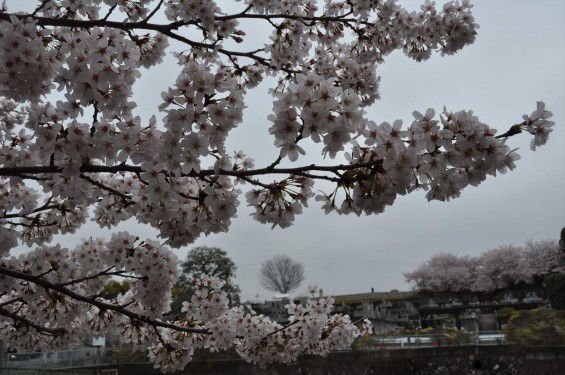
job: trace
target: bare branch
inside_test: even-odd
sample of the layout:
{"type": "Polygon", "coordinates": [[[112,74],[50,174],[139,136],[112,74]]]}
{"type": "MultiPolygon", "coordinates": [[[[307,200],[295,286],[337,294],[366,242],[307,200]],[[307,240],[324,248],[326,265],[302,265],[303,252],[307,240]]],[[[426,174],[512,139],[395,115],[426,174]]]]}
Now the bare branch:
{"type": "Polygon", "coordinates": [[[262,285],[267,289],[285,294],[299,287],[301,283],[305,278],[304,271],[302,264],[295,262],[288,256],[280,255],[263,263],[260,273],[260,280],[262,285]]]}

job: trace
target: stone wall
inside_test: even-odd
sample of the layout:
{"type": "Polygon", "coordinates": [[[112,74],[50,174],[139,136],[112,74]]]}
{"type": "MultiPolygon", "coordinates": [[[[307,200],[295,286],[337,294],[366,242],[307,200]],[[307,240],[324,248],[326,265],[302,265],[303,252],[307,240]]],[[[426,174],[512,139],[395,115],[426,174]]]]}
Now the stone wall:
{"type": "MultiPolygon", "coordinates": [[[[205,361],[194,361],[178,375],[225,375],[229,374],[274,375],[296,374],[305,375],[488,375],[556,375],[565,374],[565,347],[543,347],[527,348],[516,346],[467,346],[465,347],[453,347],[364,351],[347,351],[334,353],[324,358],[312,356],[304,356],[296,364],[285,366],[279,365],[261,369],[236,359],[205,361]]],[[[129,366],[120,370],[119,374],[156,375],[161,373],[146,366],[129,366]]]]}

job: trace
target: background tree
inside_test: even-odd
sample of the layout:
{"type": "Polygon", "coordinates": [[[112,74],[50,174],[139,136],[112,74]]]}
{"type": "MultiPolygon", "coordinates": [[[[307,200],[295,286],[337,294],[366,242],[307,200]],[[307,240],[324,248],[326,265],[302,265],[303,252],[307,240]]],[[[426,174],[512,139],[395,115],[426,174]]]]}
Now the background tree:
{"type": "Polygon", "coordinates": [[[450,292],[469,291],[476,275],[479,260],[475,257],[459,257],[453,254],[437,254],[413,271],[404,273],[407,282],[414,283],[420,290],[438,292],[450,292]]]}
{"type": "Polygon", "coordinates": [[[181,264],[181,272],[173,288],[172,296],[171,311],[174,314],[179,314],[182,306],[182,301],[188,301],[195,292],[194,279],[206,275],[216,277],[224,283],[221,289],[226,293],[231,305],[239,305],[240,301],[239,293],[241,292],[239,286],[234,283],[234,279],[236,275],[237,267],[233,261],[228,256],[227,252],[219,248],[215,247],[200,246],[194,248],[189,251],[185,260],[181,264]]]}
{"type": "Polygon", "coordinates": [[[561,234],[559,237],[559,249],[561,252],[561,267],[565,266],[565,227],[564,227],[562,228],[561,229],[561,234]]]}
{"type": "Polygon", "coordinates": [[[303,265],[294,261],[289,257],[285,255],[279,255],[263,263],[260,272],[260,281],[262,286],[268,290],[286,294],[298,288],[304,279],[305,278],[303,265]]]}
{"type": "Polygon", "coordinates": [[[121,281],[115,280],[110,280],[104,285],[104,289],[102,293],[101,292],[101,297],[108,299],[113,299],[117,297],[121,294],[125,294],[130,288],[129,282],[126,280],[121,281]]]}
{"type": "Polygon", "coordinates": [[[565,258],[559,249],[559,243],[555,240],[547,240],[543,241],[527,241],[524,246],[522,256],[524,260],[527,271],[531,276],[535,284],[543,285],[545,279],[550,275],[560,271],[565,266],[564,262],[565,258]]]}
{"type": "Polygon", "coordinates": [[[551,275],[546,278],[544,283],[547,296],[553,309],[565,310],[565,273],[556,273],[551,275]]]}
{"type": "Polygon", "coordinates": [[[406,281],[413,284],[416,288],[423,291],[442,292],[472,291],[483,292],[498,290],[517,285],[521,283],[542,285],[545,278],[563,268],[563,259],[560,254],[558,242],[554,239],[544,241],[528,241],[524,246],[506,245],[483,252],[479,257],[458,256],[451,254],[440,254],[434,256],[414,270],[404,274],[406,281]]]}
{"type": "Polygon", "coordinates": [[[473,291],[488,291],[499,290],[516,285],[520,283],[532,283],[532,274],[528,268],[525,259],[522,247],[511,245],[504,245],[484,252],[480,256],[478,261],[479,265],[475,280],[471,288],[473,291]]]}
{"type": "Polygon", "coordinates": [[[504,330],[505,336],[507,341],[512,344],[531,345],[565,345],[565,311],[561,310],[556,310],[549,308],[542,307],[531,310],[520,310],[515,312],[510,318],[504,330]]]}

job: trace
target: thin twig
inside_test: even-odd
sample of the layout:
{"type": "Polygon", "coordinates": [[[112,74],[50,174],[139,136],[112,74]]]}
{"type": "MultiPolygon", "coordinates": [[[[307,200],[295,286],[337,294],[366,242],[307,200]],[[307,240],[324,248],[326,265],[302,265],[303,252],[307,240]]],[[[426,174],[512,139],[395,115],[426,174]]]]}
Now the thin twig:
{"type": "Polygon", "coordinates": [[[160,0],[159,3],[147,17],[141,21],[142,23],[146,23],[153,17],[163,4],[164,0],[160,0]]]}
{"type": "Polygon", "coordinates": [[[130,199],[131,201],[131,196],[130,196],[110,187],[103,184],[83,174],[80,174],[80,178],[81,178],[96,186],[113,194],[119,196],[123,199],[124,203],[127,203],[130,199]]]}

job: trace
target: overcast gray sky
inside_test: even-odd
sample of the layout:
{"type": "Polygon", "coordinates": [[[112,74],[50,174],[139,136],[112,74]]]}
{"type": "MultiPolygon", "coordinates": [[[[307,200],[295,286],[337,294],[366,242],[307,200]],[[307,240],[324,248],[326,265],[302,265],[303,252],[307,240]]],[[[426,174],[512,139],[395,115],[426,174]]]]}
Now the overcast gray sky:
{"type": "MultiPolygon", "coordinates": [[[[528,240],[556,239],[565,223],[565,2],[560,0],[504,1],[475,1],[474,15],[480,27],[476,42],[456,55],[442,58],[437,54],[425,63],[416,63],[399,53],[392,54],[378,70],[381,77],[381,100],[369,110],[369,117],[377,122],[401,119],[409,125],[414,110],[424,111],[431,106],[438,114],[445,104],[449,110],[472,109],[479,119],[502,132],[535,109],[537,100],[543,100],[554,115],[556,125],[547,145],[532,153],[529,148],[530,137],[525,134],[508,140],[510,147],[519,147],[522,158],[514,171],[488,180],[478,187],[464,189],[461,198],[445,203],[427,202],[422,191],[398,198],[395,205],[378,216],[351,216],[325,215],[315,201],[297,218],[293,227],[284,230],[255,222],[249,216],[251,211],[242,203],[229,232],[199,239],[194,245],[216,246],[225,249],[238,267],[236,283],[242,288],[242,299],[268,298],[273,294],[261,288],[257,279],[261,263],[277,254],[286,254],[304,265],[307,278],[297,293],[303,292],[309,284],[316,284],[329,294],[359,293],[374,290],[407,289],[402,273],[413,269],[433,255],[442,252],[473,256],[503,244],[520,244],[528,240]]],[[[242,149],[256,160],[257,167],[269,164],[277,154],[267,130],[270,125],[266,118],[272,108],[267,85],[262,85],[248,97],[244,122],[232,135],[227,149],[242,149]]],[[[145,76],[135,89],[141,117],[149,118],[160,103],[160,93],[169,82],[174,82],[179,69],[166,65],[145,76]]],[[[64,246],[73,247],[80,238],[107,234],[92,225],[79,231],[76,238],[63,239],[64,246]]],[[[154,232],[136,224],[129,223],[120,228],[145,238],[154,232]]],[[[313,147],[306,149],[312,156],[297,162],[318,158],[321,149],[313,147]]],[[[421,1],[402,1],[410,9],[417,9],[421,1]]],[[[178,251],[179,257],[184,258],[189,247],[178,251]]],[[[220,6],[231,1],[218,0],[220,6]]],[[[330,164],[330,160],[320,162],[330,164]]]]}
{"type": "MultiPolygon", "coordinates": [[[[412,111],[433,107],[438,113],[445,104],[451,110],[472,109],[482,121],[502,131],[521,119],[521,115],[533,111],[537,100],[543,100],[554,113],[555,129],[547,145],[535,152],[529,150],[529,136],[512,139],[508,143],[519,147],[522,158],[513,172],[487,180],[479,187],[466,189],[460,198],[447,203],[427,202],[422,191],[398,198],[395,205],[379,216],[351,216],[325,215],[315,203],[296,219],[294,226],[283,230],[259,224],[248,218],[249,210],[243,206],[229,233],[201,239],[196,244],[225,248],[238,266],[237,280],[246,298],[271,296],[259,286],[257,277],[261,263],[274,255],[285,254],[304,264],[307,277],[300,292],[309,284],[315,284],[334,294],[366,292],[373,286],[376,290],[407,289],[402,273],[413,269],[434,254],[441,252],[474,255],[503,244],[558,237],[560,228],[565,225],[565,1],[475,1],[474,13],[480,28],[476,42],[456,55],[443,58],[438,55],[423,63],[413,62],[400,53],[393,54],[380,69],[382,99],[370,111],[369,116],[379,122],[400,118],[410,124],[412,111]]],[[[263,92],[250,102],[244,123],[237,131],[238,144],[233,147],[248,150],[261,166],[261,155],[270,151],[272,140],[267,134],[268,123],[265,119],[271,106],[263,92]]],[[[414,8],[421,2],[409,1],[406,6],[414,8]]],[[[319,155],[319,150],[313,148],[312,154],[319,155]]]]}

